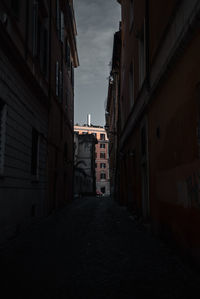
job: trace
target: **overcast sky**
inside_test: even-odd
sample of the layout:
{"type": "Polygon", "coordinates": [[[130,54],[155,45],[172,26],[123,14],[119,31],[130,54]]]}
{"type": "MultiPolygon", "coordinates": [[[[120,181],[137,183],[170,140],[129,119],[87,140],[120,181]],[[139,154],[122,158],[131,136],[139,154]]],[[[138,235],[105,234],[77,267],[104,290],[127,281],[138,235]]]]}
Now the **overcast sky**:
{"type": "Polygon", "coordinates": [[[75,123],[83,124],[86,123],[87,115],[89,112],[91,115],[91,123],[95,125],[105,125],[105,103],[107,95],[109,68],[109,63],[112,57],[113,38],[114,32],[118,31],[120,18],[120,6],[116,0],[74,0],[74,6],[78,33],[77,42],[80,65],[75,71],[75,123]]]}

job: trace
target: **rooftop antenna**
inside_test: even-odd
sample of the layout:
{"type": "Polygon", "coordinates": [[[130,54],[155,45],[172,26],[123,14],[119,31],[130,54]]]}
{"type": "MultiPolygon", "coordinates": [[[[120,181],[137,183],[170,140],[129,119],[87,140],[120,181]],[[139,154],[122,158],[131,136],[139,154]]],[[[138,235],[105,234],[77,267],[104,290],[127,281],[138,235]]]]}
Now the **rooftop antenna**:
{"type": "Polygon", "coordinates": [[[87,126],[90,127],[91,125],[91,114],[88,114],[87,117],[87,126]]]}

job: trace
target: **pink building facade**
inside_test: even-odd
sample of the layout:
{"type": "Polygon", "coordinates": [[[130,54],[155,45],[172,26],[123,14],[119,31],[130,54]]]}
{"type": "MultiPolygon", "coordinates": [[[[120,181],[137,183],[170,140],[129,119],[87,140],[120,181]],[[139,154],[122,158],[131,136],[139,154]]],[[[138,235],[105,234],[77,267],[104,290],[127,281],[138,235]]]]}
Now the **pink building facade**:
{"type": "Polygon", "coordinates": [[[95,161],[96,177],[96,191],[105,194],[105,196],[109,196],[110,194],[110,186],[109,165],[109,152],[108,145],[109,147],[109,142],[106,131],[105,131],[104,127],[96,126],[89,126],[83,125],[85,126],[80,126],[76,125],[78,126],[74,126],[74,131],[79,133],[80,134],[92,134],[97,138],[98,142],[96,145],[95,161]]]}

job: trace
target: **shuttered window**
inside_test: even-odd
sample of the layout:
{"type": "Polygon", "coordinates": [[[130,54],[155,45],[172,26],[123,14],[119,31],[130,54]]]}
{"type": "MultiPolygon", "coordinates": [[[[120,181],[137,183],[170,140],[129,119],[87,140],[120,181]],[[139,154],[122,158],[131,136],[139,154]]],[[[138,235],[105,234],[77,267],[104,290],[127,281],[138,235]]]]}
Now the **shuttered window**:
{"type": "Polygon", "coordinates": [[[61,10],[61,20],[60,18],[61,23],[60,34],[60,39],[62,42],[63,44],[64,42],[64,28],[65,30],[64,23],[64,14],[61,10]]]}
{"type": "Polygon", "coordinates": [[[6,132],[6,122],[7,112],[7,108],[4,102],[0,99],[0,175],[3,175],[4,173],[4,166],[5,154],[5,150],[6,132]]]}

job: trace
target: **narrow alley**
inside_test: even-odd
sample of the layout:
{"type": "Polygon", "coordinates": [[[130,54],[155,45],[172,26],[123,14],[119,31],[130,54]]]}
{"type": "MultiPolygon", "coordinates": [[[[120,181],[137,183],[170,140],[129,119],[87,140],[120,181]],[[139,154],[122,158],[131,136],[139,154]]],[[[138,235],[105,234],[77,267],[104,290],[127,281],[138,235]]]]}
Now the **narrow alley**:
{"type": "Polygon", "coordinates": [[[0,267],[4,278],[3,284],[6,289],[7,298],[11,298],[9,293],[14,291],[17,298],[52,298],[95,299],[100,298],[119,299],[131,298],[135,299],[148,297],[155,298],[171,298],[175,299],[196,298],[196,293],[200,287],[200,277],[177,257],[175,252],[159,240],[154,238],[148,230],[131,214],[125,209],[109,198],[82,197],[49,217],[33,224],[17,238],[9,242],[1,251],[1,262],[6,267],[0,267]]]}

